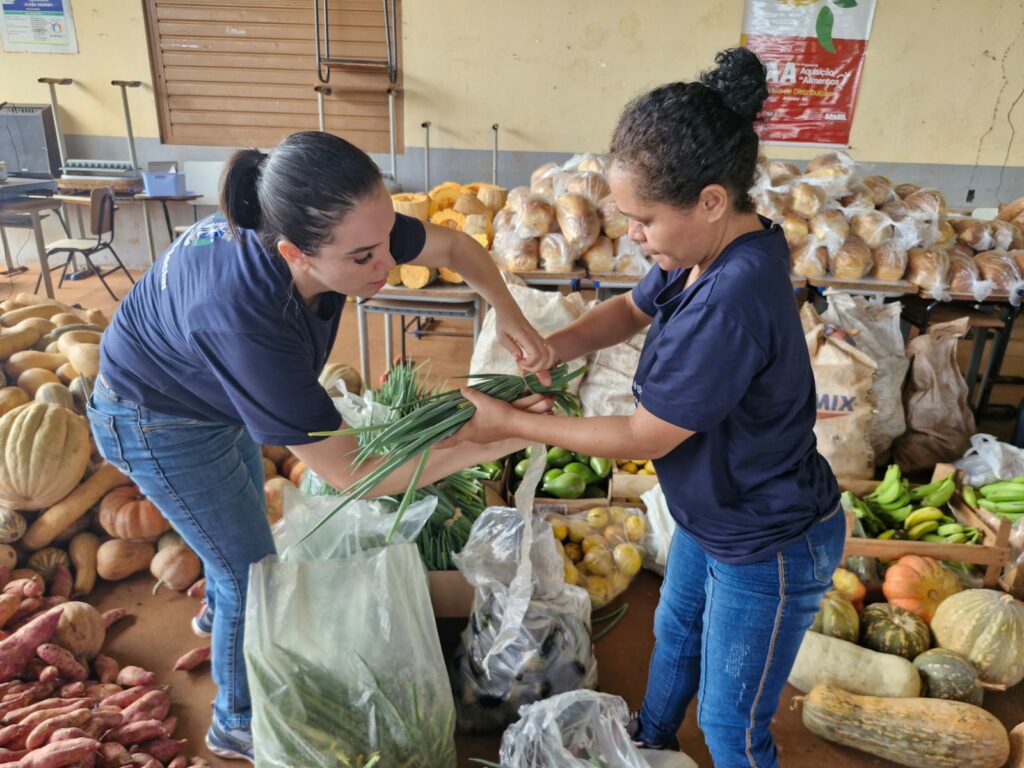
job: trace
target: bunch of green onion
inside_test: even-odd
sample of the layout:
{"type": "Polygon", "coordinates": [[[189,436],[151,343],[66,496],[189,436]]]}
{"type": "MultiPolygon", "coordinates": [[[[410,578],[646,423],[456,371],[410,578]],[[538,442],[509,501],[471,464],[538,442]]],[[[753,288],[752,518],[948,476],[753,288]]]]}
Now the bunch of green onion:
{"type": "MultiPolygon", "coordinates": [[[[329,436],[337,434],[359,435],[360,447],[355,460],[356,466],[374,457],[387,456],[383,461],[363,478],[342,491],[340,503],[307,533],[307,538],[347,504],[366,495],[392,472],[417,456],[421,458],[400,511],[404,511],[426,463],[427,454],[432,447],[455,434],[473,415],[476,408],[455,389],[423,395],[404,404],[407,412],[396,420],[385,424],[333,431],[311,433],[311,436],[329,436]]],[[[584,372],[585,366],[570,372],[566,363],[550,370],[551,385],[543,385],[535,374],[529,373],[524,376],[505,374],[477,374],[472,388],[508,403],[535,394],[550,395],[556,410],[569,415],[580,415],[579,399],[568,391],[568,384],[584,372]]]]}

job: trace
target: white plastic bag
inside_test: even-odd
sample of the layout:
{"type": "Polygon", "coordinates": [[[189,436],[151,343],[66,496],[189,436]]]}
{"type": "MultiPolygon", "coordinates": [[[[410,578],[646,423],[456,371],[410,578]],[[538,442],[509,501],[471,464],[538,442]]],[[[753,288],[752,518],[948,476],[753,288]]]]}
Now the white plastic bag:
{"type": "Polygon", "coordinates": [[[532,515],[532,498],[545,465],[543,446],[535,446],[526,475],[516,495],[517,509],[496,507],[487,509],[474,523],[470,539],[454,562],[475,590],[472,613],[453,660],[452,680],[458,711],[459,731],[480,732],[500,730],[516,719],[520,707],[562,692],[597,686],[597,671],[591,633],[589,595],[582,589],[565,583],[562,559],[548,523],[532,515]]]}
{"type": "MultiPolygon", "coordinates": [[[[632,742],[626,731],[630,713],[622,697],[584,690],[560,694],[520,709],[521,719],[507,729],[502,739],[500,757],[501,768],[593,768],[597,766],[612,768],[650,768],[650,764],[632,742]]],[[[697,766],[692,762],[676,761],[679,766],[697,766]]]]}
{"type": "Polygon", "coordinates": [[[650,533],[645,544],[646,553],[644,567],[660,575],[664,575],[670,549],[677,525],[668,508],[666,499],[659,483],[641,495],[641,499],[645,504],[650,533]]]}
{"type": "Polygon", "coordinates": [[[286,494],[282,555],[265,558],[251,567],[247,600],[244,650],[251,689],[256,764],[263,768],[365,766],[378,755],[379,765],[407,768],[455,768],[456,760],[454,738],[455,710],[430,601],[424,567],[416,547],[409,542],[433,511],[434,498],[409,507],[393,544],[382,545],[396,517],[375,504],[353,502],[303,543],[300,537],[338,503],[333,497],[305,497],[293,491],[286,494]]]}
{"type": "MultiPolygon", "coordinates": [[[[587,357],[587,370],[579,386],[579,393],[584,416],[597,416],[632,415],[636,409],[632,388],[632,383],[645,341],[647,328],[621,344],[596,351],[587,357]]],[[[599,303],[595,301],[587,304],[587,312],[599,303]]]]}
{"type": "Polygon", "coordinates": [[[970,438],[971,447],[967,450],[961,459],[955,462],[955,466],[964,471],[963,483],[977,487],[1001,480],[1006,480],[1024,475],[1024,450],[1000,441],[994,436],[978,432],[970,438]]]}

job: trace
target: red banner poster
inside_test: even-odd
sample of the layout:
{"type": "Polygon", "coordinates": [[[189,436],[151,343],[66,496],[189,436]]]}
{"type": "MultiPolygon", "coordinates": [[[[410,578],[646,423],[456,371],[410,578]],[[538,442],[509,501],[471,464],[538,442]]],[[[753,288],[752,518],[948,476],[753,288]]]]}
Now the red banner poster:
{"type": "Polygon", "coordinates": [[[770,95],[765,104],[758,132],[763,142],[826,146],[848,146],[861,71],[874,12],[875,0],[747,0],[742,41],[744,45],[755,52],[765,64],[770,95]]]}

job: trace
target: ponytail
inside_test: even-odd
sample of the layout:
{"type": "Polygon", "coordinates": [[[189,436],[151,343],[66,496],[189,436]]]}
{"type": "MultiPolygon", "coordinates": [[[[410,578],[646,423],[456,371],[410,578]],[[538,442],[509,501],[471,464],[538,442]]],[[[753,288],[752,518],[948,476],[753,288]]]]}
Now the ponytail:
{"type": "Polygon", "coordinates": [[[220,205],[233,231],[240,228],[258,230],[262,220],[258,191],[258,185],[261,169],[269,156],[253,148],[240,150],[234,153],[227,163],[222,176],[220,205]]]}

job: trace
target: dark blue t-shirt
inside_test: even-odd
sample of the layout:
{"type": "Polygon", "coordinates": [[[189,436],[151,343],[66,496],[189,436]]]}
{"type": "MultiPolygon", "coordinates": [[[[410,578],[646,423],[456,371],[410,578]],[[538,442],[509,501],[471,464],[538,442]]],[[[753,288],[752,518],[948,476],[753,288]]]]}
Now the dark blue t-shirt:
{"type": "MultiPolygon", "coordinates": [[[[254,438],[263,444],[294,445],[316,441],[307,433],[337,429],[341,418],[318,379],[334,343],[346,297],[333,291],[321,295],[317,310],[310,309],[295,291],[288,268],[281,257],[267,252],[254,231],[241,230],[236,240],[221,213],[200,221],[183,234],[128,293],[101,340],[101,371],[115,393],[157,412],[209,422],[245,426],[254,438]]],[[[398,214],[390,241],[390,252],[398,263],[410,261],[420,254],[426,238],[423,223],[398,214]]]]}
{"type": "Polygon", "coordinates": [[[817,453],[814,433],[816,398],[810,360],[789,277],[790,258],[787,243],[778,225],[745,235],[730,243],[708,270],[690,288],[683,288],[690,271],[652,269],[631,294],[636,305],[653,319],[632,385],[637,402],[658,418],[697,433],[654,464],[673,518],[715,559],[738,564],[766,559],[787,545],[838,504],[837,482],[826,460],[817,453]]]}

